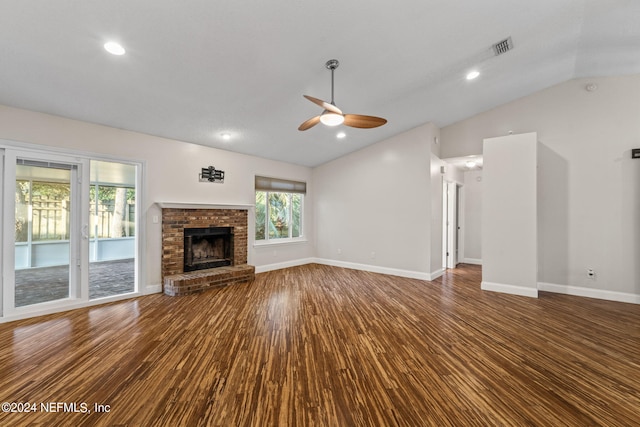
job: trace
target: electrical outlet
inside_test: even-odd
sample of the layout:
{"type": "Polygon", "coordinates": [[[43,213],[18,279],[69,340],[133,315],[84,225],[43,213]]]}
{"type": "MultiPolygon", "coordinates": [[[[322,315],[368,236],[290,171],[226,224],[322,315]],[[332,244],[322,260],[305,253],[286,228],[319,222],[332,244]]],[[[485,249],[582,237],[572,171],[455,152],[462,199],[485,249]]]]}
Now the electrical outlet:
{"type": "Polygon", "coordinates": [[[593,268],[588,268],[587,271],[587,277],[591,279],[595,279],[595,272],[593,268]]]}
{"type": "Polygon", "coordinates": [[[343,249],[339,248],[337,250],[338,255],[342,254],[342,250],[343,249]]]}
{"type": "Polygon", "coordinates": [[[370,255],[371,260],[372,259],[375,259],[376,255],[376,252],[372,251],[370,255]]]}

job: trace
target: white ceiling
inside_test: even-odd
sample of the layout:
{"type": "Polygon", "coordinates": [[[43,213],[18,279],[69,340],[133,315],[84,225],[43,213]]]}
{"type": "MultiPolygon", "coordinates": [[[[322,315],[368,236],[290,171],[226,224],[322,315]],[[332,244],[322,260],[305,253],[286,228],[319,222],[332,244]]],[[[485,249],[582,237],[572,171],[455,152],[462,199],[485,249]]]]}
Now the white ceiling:
{"type": "Polygon", "coordinates": [[[640,0],[408,0],[397,2],[374,0],[272,1],[155,0],[0,0],[0,104],[18,107],[308,166],[315,166],[430,121],[441,127],[571,78],[640,73],[640,0]],[[320,108],[301,97],[305,94],[330,101],[330,73],[323,65],[332,57],[341,61],[336,73],[335,102],[344,112],[380,116],[390,121],[383,127],[366,130],[340,127],[348,136],[340,141],[335,138],[338,129],[319,125],[305,132],[296,130],[300,123],[320,113],[320,108]],[[499,57],[492,56],[490,45],[511,35],[515,49],[499,57]],[[128,53],[119,57],[108,54],[101,46],[108,40],[121,41],[128,53]],[[468,83],[463,76],[475,66],[483,73],[477,80],[468,83]],[[223,131],[233,134],[229,142],[220,138],[223,131]]]}

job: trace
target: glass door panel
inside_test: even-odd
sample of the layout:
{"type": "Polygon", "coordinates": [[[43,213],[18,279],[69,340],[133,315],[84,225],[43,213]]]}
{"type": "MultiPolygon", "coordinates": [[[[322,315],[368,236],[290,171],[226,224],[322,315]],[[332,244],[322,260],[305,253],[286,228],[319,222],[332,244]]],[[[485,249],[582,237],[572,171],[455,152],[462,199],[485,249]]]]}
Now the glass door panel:
{"type": "Polygon", "coordinates": [[[71,232],[75,207],[73,177],[76,171],[76,165],[25,160],[18,158],[16,164],[15,207],[15,266],[14,307],[21,307],[68,298],[73,295],[75,270],[69,269],[72,258],[71,232]]]}
{"type": "Polygon", "coordinates": [[[136,292],[136,258],[137,250],[136,237],[137,233],[136,208],[136,166],[130,164],[92,160],[90,163],[91,179],[89,194],[90,205],[89,244],[89,299],[95,299],[136,292]]]}

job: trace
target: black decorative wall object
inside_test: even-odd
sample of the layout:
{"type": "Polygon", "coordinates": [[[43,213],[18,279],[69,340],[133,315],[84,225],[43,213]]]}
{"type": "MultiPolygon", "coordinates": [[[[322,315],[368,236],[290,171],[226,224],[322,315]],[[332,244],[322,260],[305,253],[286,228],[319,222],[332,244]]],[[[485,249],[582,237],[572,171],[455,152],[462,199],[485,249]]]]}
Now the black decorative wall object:
{"type": "Polygon", "coordinates": [[[632,149],[632,158],[635,159],[640,159],[640,148],[636,149],[632,149]]]}
{"type": "Polygon", "coordinates": [[[211,166],[201,169],[200,178],[200,182],[207,182],[224,183],[224,176],[225,172],[221,170],[217,170],[214,166],[211,166]]]}

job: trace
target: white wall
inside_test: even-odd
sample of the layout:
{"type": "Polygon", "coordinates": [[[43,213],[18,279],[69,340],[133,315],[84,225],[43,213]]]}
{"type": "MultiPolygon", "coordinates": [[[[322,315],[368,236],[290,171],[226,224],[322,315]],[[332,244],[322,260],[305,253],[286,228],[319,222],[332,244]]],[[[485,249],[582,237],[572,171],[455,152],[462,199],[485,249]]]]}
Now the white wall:
{"type": "Polygon", "coordinates": [[[481,264],[482,260],[482,234],[481,229],[482,207],[482,170],[471,170],[464,173],[463,199],[463,216],[464,220],[462,227],[464,245],[463,246],[464,250],[462,262],[476,264],[481,264]]]}
{"type": "Polygon", "coordinates": [[[533,133],[485,139],[483,147],[483,177],[484,183],[482,215],[483,254],[482,289],[493,290],[527,296],[537,296],[537,135],[533,133]]]}
{"type": "MultiPolygon", "coordinates": [[[[434,125],[426,124],[318,167],[313,170],[315,205],[317,257],[326,262],[338,265],[363,266],[371,270],[424,278],[430,277],[433,263],[440,268],[441,261],[433,262],[431,255],[431,226],[435,220],[432,208],[432,191],[431,178],[434,173],[431,163],[433,141],[438,135],[438,130],[434,125]]],[[[441,233],[439,227],[435,235],[439,237],[441,233]]],[[[439,178],[439,168],[435,168],[439,178]]]]}
{"type": "MultiPolygon", "coordinates": [[[[162,213],[155,203],[160,202],[179,202],[253,205],[255,201],[254,178],[255,174],[311,182],[312,172],[310,168],[283,163],[202,146],[58,117],[4,106],[0,106],[0,139],[50,146],[140,161],[144,161],[146,169],[144,198],[142,206],[146,221],[145,246],[146,257],[145,284],[156,289],[161,280],[161,223],[153,224],[151,218],[162,213]],[[225,182],[221,184],[199,183],[198,178],[199,169],[211,165],[225,171],[225,182]]],[[[249,262],[258,268],[313,257],[314,253],[313,222],[313,186],[309,185],[305,205],[304,228],[309,243],[253,248],[253,210],[249,211],[249,262]]]]}
{"type": "Polygon", "coordinates": [[[510,131],[517,133],[537,131],[539,143],[539,280],[541,289],[640,303],[640,175],[640,160],[630,159],[630,149],[640,147],[640,75],[604,78],[579,79],[566,82],[441,129],[441,149],[443,157],[454,157],[482,153],[482,139],[506,134],[510,131]],[[584,90],[589,82],[599,86],[595,93],[584,90]],[[596,279],[589,279],[586,274],[587,268],[595,268],[596,279]]]}

